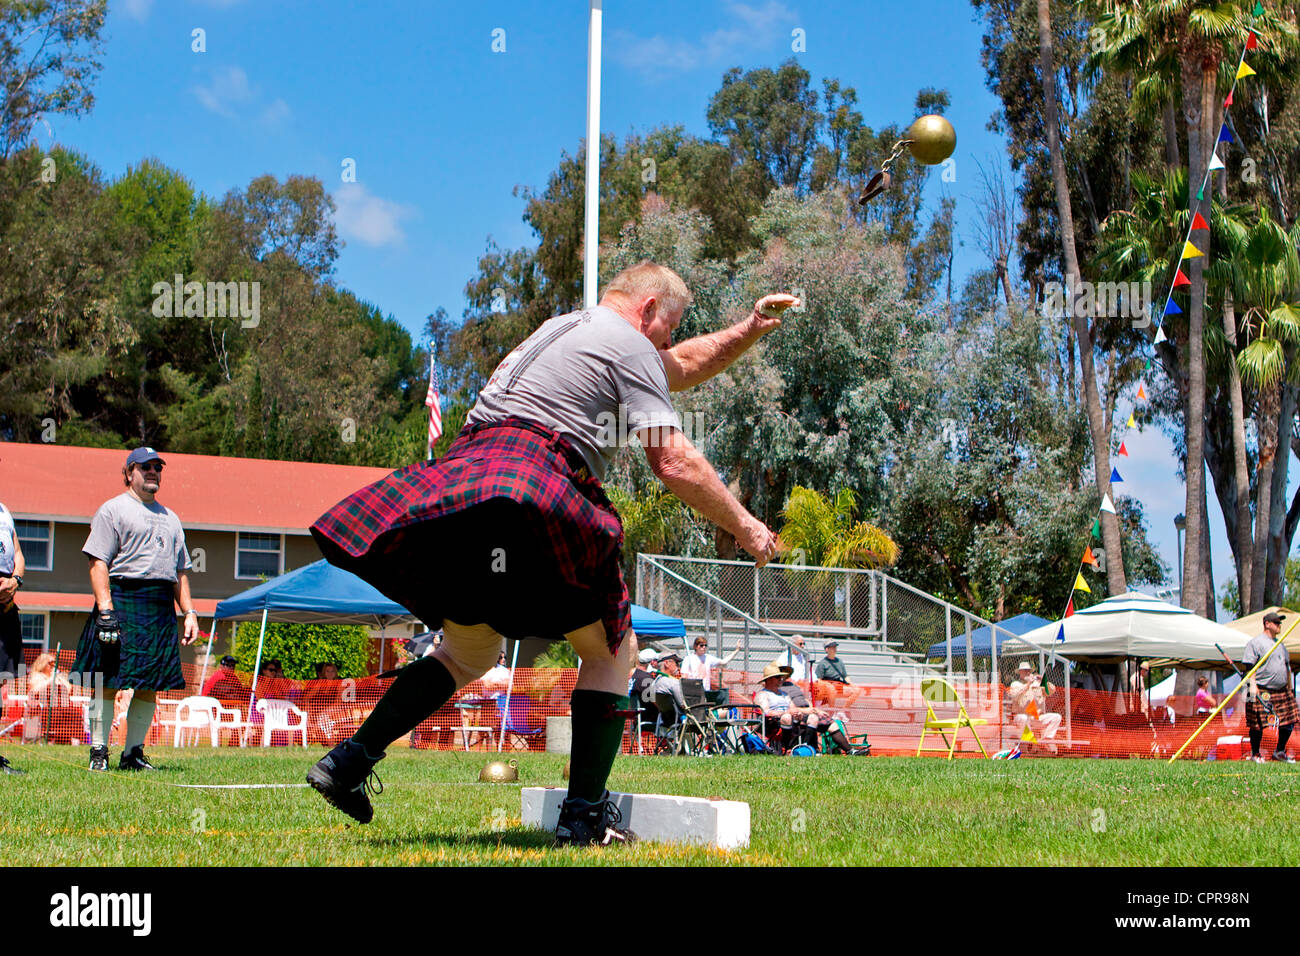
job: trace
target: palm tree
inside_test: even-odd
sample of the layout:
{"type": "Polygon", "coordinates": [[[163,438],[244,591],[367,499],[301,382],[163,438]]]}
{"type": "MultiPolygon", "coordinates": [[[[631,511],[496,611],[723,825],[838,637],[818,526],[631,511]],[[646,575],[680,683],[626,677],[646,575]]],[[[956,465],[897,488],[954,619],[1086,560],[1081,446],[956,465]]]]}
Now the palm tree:
{"type": "MultiPolygon", "coordinates": [[[[1156,176],[1134,173],[1131,209],[1114,211],[1102,225],[1092,267],[1111,280],[1146,283],[1163,293],[1168,287],[1171,274],[1180,257],[1190,221],[1186,210],[1188,189],[1186,171],[1172,169],[1156,176]]],[[[1223,327],[1208,326],[1205,333],[1209,376],[1227,389],[1231,416],[1231,437],[1234,462],[1233,514],[1224,506],[1230,529],[1236,527],[1231,546],[1237,567],[1239,593],[1249,594],[1251,544],[1250,493],[1244,427],[1244,405],[1236,364],[1236,328],[1231,291],[1232,280],[1225,256],[1218,258],[1208,269],[1209,302],[1222,306],[1223,327]]],[[[1233,249],[1241,245],[1250,225],[1245,219],[1249,207],[1237,205],[1227,206],[1215,202],[1209,216],[1215,248],[1233,249]]],[[[1166,367],[1183,392],[1187,382],[1175,363],[1166,367]]]]}
{"type": "Polygon", "coordinates": [[[1295,245],[1300,239],[1300,224],[1289,233],[1273,220],[1265,207],[1259,207],[1257,221],[1231,259],[1234,298],[1241,307],[1247,343],[1236,359],[1242,381],[1258,391],[1258,451],[1254,546],[1249,594],[1245,606],[1250,614],[1265,607],[1270,596],[1265,593],[1274,462],[1278,448],[1279,417],[1283,383],[1300,384],[1300,368],[1293,360],[1300,337],[1300,263],[1295,245]]]}
{"type": "MultiPolygon", "coordinates": [[[[841,489],[831,498],[812,489],[795,485],[781,514],[783,523],[779,533],[782,543],[797,558],[793,563],[812,567],[880,569],[894,565],[900,556],[899,546],[883,530],[869,523],[856,520],[858,496],[850,489],[841,489]]],[[[825,597],[834,586],[831,572],[788,572],[790,582],[796,590],[806,588],[813,599],[815,623],[822,623],[825,597]]]]}
{"type": "MultiPolygon", "coordinates": [[[[1225,92],[1233,81],[1235,61],[1245,41],[1248,26],[1259,34],[1264,52],[1256,58],[1271,73],[1296,50],[1296,28],[1282,21],[1253,0],[1089,0],[1096,17],[1092,35],[1096,40],[1095,64],[1141,76],[1134,99],[1148,106],[1180,89],[1188,141],[1189,183],[1203,183],[1222,120],[1220,85],[1225,92]]],[[[1206,257],[1191,259],[1187,337],[1186,498],[1187,539],[1185,552],[1183,606],[1200,612],[1208,603],[1202,573],[1202,542],[1205,526],[1204,447],[1205,370],[1204,333],[1205,263],[1211,249],[1206,248],[1206,257]]],[[[1190,214],[1203,204],[1190,193],[1187,207],[1190,214]]],[[[1040,12],[1049,0],[1038,0],[1040,12]]]]}

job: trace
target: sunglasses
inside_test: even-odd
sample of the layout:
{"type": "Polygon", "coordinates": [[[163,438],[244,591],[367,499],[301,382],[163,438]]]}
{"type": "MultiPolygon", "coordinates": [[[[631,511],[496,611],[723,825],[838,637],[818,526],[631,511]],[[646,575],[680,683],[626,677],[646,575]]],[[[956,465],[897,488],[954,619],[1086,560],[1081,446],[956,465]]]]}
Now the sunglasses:
{"type": "Polygon", "coordinates": [[[143,463],[136,466],[143,472],[150,472],[161,473],[164,466],[160,463],[143,463]]]}

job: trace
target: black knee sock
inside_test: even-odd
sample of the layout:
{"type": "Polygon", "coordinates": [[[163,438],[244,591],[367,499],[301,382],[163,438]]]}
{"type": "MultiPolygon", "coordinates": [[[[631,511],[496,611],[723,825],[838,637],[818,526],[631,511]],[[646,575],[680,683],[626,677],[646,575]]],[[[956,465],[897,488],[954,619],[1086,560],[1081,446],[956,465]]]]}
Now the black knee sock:
{"type": "Polygon", "coordinates": [[[371,714],[353,736],[352,740],[362,745],[372,759],[382,753],[392,742],[410,731],[448,701],[455,692],[455,682],[448,670],[437,658],[426,656],[403,668],[371,714]]]}
{"type": "Polygon", "coordinates": [[[842,731],[837,726],[829,731],[829,736],[836,746],[846,753],[852,753],[852,747],[842,731]]]}
{"type": "Polygon", "coordinates": [[[590,690],[575,690],[571,697],[572,727],[569,796],[592,802],[598,801],[603,795],[614,760],[620,749],[627,717],[614,714],[629,708],[628,696],[590,690]]]}
{"type": "Polygon", "coordinates": [[[1260,749],[1263,733],[1263,729],[1250,729],[1249,734],[1252,756],[1260,756],[1260,749]]]}
{"type": "Polygon", "coordinates": [[[1276,753],[1284,753],[1288,741],[1294,725],[1289,724],[1284,726],[1279,727],[1278,733],[1276,753]]]}

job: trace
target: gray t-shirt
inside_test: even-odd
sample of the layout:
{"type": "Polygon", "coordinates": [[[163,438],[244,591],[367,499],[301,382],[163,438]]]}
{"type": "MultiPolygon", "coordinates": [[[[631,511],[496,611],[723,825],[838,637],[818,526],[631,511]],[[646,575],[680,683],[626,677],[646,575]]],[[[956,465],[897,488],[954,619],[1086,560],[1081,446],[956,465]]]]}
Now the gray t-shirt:
{"type": "MultiPolygon", "coordinates": [[[[1289,686],[1291,678],[1290,671],[1289,656],[1285,643],[1274,651],[1255,674],[1254,679],[1259,687],[1270,690],[1280,690],[1289,686]]],[[[1269,649],[1276,641],[1265,633],[1252,638],[1247,642],[1243,657],[1243,664],[1248,671],[1269,649]]]]}
{"type": "Polygon", "coordinates": [[[595,478],[601,479],[618,451],[639,428],[682,425],[671,404],[666,373],[655,345],[614,311],[599,307],[556,317],[545,322],[500,363],[465,420],[467,425],[500,421],[512,415],[550,427],[574,442],[595,478]]]}
{"type": "Polygon", "coordinates": [[[11,513],[0,503],[0,575],[12,576],[16,566],[16,527],[11,513]]]}
{"type": "Polygon", "coordinates": [[[129,578],[176,581],[178,571],[188,571],[191,567],[183,530],[176,515],[159,503],[146,504],[128,493],[124,493],[100,505],[92,520],[90,533],[83,547],[83,553],[106,562],[110,576],[121,576],[129,578]]]}

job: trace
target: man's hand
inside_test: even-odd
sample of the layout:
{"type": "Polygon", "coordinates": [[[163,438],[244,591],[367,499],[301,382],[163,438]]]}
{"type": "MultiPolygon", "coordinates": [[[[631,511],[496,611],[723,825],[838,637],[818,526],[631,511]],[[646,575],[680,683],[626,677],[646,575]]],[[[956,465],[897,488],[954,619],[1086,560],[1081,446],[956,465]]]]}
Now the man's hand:
{"type": "Polygon", "coordinates": [[[96,635],[99,641],[110,644],[119,642],[121,635],[121,627],[119,619],[114,609],[110,608],[100,611],[96,618],[96,635]]]}
{"type": "Polygon", "coordinates": [[[184,623],[183,637],[180,642],[183,645],[191,645],[197,641],[200,635],[197,614],[191,613],[185,616],[184,623]]]}
{"type": "Polygon", "coordinates": [[[18,583],[16,577],[11,577],[0,578],[0,607],[5,607],[13,601],[18,589],[18,583]]]}
{"type": "Polygon", "coordinates": [[[799,298],[787,293],[768,294],[760,299],[755,304],[752,320],[755,328],[762,334],[772,331],[780,326],[782,320],[781,315],[785,310],[801,304],[799,298]]]}
{"type": "Polygon", "coordinates": [[[747,517],[742,528],[741,534],[737,536],[737,543],[755,558],[757,567],[763,567],[775,556],[779,548],[779,537],[752,515],[747,517]]]}

